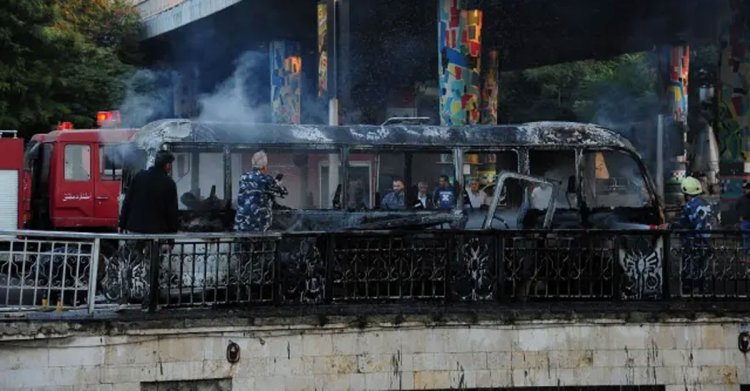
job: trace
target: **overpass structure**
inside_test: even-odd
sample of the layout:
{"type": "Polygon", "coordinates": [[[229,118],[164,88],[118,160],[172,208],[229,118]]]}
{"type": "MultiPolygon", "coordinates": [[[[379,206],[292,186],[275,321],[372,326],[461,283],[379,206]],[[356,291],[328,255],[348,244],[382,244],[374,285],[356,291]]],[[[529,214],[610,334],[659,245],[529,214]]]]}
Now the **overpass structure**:
{"type": "Polygon", "coordinates": [[[146,42],[152,61],[178,70],[182,80],[175,115],[194,115],[196,95],[209,93],[235,72],[237,59],[245,52],[259,52],[273,61],[264,60],[253,68],[253,82],[246,86],[258,105],[271,103],[274,118],[285,121],[324,122],[332,119],[345,123],[380,123],[390,116],[427,116],[446,125],[498,122],[499,72],[585,59],[606,59],[624,53],[649,50],[658,53],[659,94],[662,99],[662,111],[683,129],[687,128],[689,87],[695,91],[702,83],[716,94],[711,120],[721,148],[721,160],[728,164],[725,173],[743,174],[750,119],[750,0],[621,1],[615,0],[429,0],[409,2],[386,0],[133,0],[144,18],[146,42]],[[715,43],[720,50],[721,64],[710,71],[712,79],[689,82],[690,47],[715,43]]]}

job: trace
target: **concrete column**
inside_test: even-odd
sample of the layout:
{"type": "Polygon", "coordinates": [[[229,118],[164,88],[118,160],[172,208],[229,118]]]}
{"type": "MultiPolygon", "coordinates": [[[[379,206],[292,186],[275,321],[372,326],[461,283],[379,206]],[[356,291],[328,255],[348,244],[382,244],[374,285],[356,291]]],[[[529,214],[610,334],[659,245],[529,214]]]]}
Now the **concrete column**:
{"type": "Polygon", "coordinates": [[[317,32],[318,38],[317,42],[318,64],[318,81],[317,85],[318,95],[319,98],[327,98],[328,96],[329,85],[328,78],[328,52],[329,48],[328,41],[328,5],[327,1],[319,1],[317,4],[317,19],[318,23],[317,32]]]}
{"type": "Polygon", "coordinates": [[[440,98],[440,109],[441,125],[452,125],[475,124],[480,121],[480,86],[481,52],[482,10],[465,10],[460,8],[459,0],[438,0],[438,31],[440,98]]]}
{"type": "Polygon", "coordinates": [[[481,120],[482,124],[498,124],[498,109],[499,87],[499,50],[493,49],[486,52],[485,63],[483,67],[481,107],[482,107],[481,116],[481,120]]]}
{"type": "MultiPolygon", "coordinates": [[[[750,162],[750,7],[750,0],[729,0],[724,15],[722,29],[718,94],[719,110],[718,131],[722,162],[733,163],[750,162]]],[[[750,170],[745,166],[744,172],[750,175],[750,170]]]]}
{"type": "Polygon", "coordinates": [[[301,49],[299,43],[287,41],[272,41],[270,47],[271,92],[272,114],[272,123],[300,124],[301,78],[301,49]]]}
{"type": "Polygon", "coordinates": [[[663,155],[668,160],[664,167],[669,176],[665,180],[665,204],[673,206],[681,205],[684,201],[680,188],[681,183],[687,173],[686,148],[688,97],[689,46],[684,43],[659,47],[657,52],[660,93],[662,103],[664,148],[663,155]]]}

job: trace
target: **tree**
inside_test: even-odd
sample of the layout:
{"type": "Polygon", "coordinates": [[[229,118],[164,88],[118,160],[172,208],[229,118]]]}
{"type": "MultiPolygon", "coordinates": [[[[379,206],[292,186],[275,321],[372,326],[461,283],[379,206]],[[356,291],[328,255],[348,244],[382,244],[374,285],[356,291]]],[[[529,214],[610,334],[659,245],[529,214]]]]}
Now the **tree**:
{"type": "Polygon", "coordinates": [[[6,0],[0,6],[0,49],[4,56],[0,64],[0,129],[19,129],[22,135],[29,135],[39,131],[47,131],[59,121],[72,121],[78,127],[93,127],[96,111],[116,106],[123,94],[122,77],[138,59],[137,46],[140,25],[134,8],[122,0],[6,0]]]}

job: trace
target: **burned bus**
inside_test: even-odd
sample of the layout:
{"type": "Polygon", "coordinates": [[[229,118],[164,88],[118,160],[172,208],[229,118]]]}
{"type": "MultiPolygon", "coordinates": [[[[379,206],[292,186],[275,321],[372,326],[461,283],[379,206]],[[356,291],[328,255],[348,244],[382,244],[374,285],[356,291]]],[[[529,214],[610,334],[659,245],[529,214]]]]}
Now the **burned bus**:
{"type": "MultiPolygon", "coordinates": [[[[387,229],[442,229],[645,228],[663,223],[664,217],[652,183],[639,156],[628,141],[611,131],[594,125],[559,122],[542,122],[517,125],[448,127],[413,125],[369,126],[271,125],[162,120],[140,128],[131,141],[142,157],[129,171],[130,175],[147,164],[159,149],[170,149],[175,155],[172,177],[177,184],[180,212],[185,232],[231,231],[236,207],[236,191],[241,174],[250,169],[250,158],[255,151],[264,150],[269,158],[269,174],[280,174],[289,194],[276,202],[271,230],[282,232],[387,229]],[[420,185],[433,197],[441,176],[446,177],[456,197],[450,208],[428,209],[410,207],[420,185]],[[403,209],[387,210],[381,201],[390,191],[395,178],[405,182],[407,203],[403,209]],[[467,198],[469,181],[478,181],[487,199],[481,205],[472,205],[467,198]]],[[[129,184],[126,176],[123,193],[129,184]]]]}

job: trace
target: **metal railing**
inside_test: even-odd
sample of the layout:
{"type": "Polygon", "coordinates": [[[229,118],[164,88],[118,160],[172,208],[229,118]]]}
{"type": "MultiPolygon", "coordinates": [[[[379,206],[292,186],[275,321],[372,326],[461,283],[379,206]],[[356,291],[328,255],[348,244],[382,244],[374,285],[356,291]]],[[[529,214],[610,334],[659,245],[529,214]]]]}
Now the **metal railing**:
{"type": "Polygon", "coordinates": [[[79,309],[93,312],[100,307],[116,305],[139,306],[154,311],[161,308],[364,303],[412,301],[459,302],[594,301],[643,301],[717,299],[745,299],[750,297],[750,234],[737,231],[617,231],[605,230],[495,231],[388,231],[271,233],[258,235],[227,233],[164,235],[133,235],[16,231],[0,231],[0,310],[60,310],[79,309]]]}

